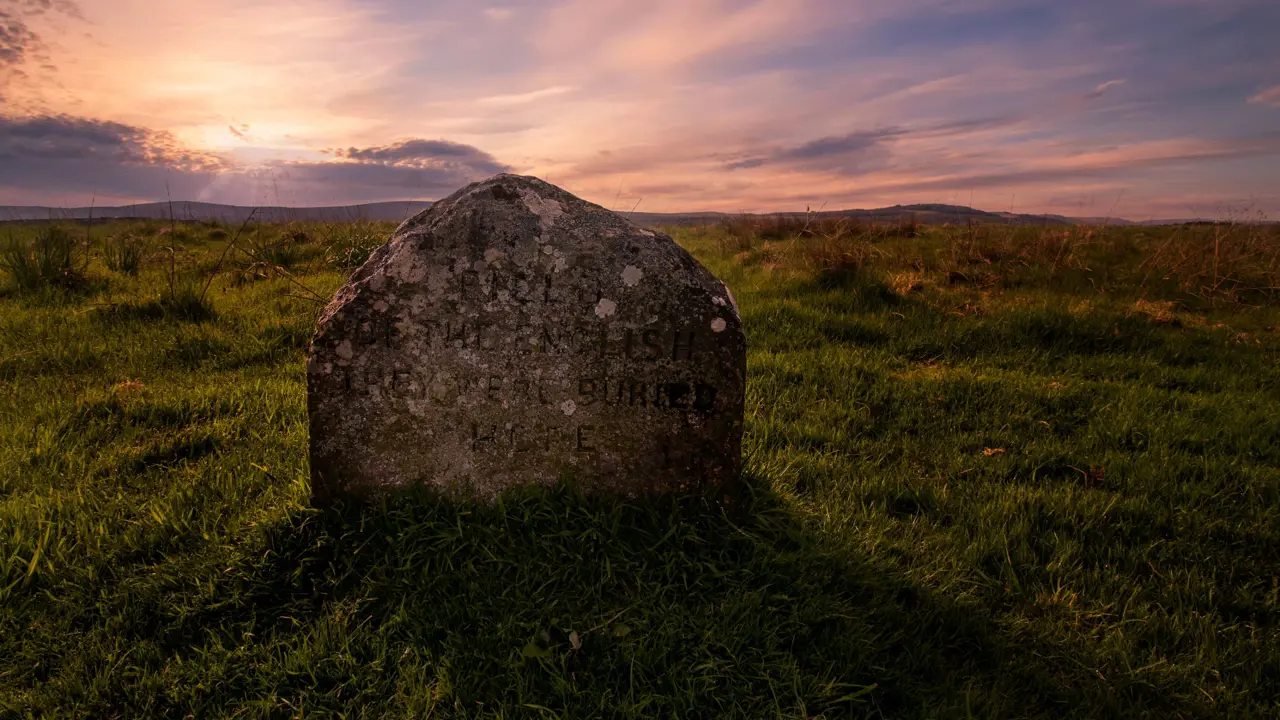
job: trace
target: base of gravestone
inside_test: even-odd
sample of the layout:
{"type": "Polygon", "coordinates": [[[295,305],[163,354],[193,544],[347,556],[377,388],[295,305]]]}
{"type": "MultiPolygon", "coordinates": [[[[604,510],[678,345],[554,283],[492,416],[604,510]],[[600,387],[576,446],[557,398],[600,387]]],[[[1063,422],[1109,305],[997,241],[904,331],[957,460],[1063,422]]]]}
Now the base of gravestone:
{"type": "Polygon", "coordinates": [[[588,515],[601,518],[627,507],[649,514],[669,517],[675,522],[700,523],[713,518],[720,518],[741,525],[757,522],[762,509],[781,508],[779,498],[767,480],[753,476],[742,476],[716,485],[701,484],[682,492],[660,492],[635,495],[586,487],[570,478],[549,485],[533,484],[514,485],[493,496],[479,496],[462,488],[448,489],[429,484],[418,484],[395,491],[333,494],[312,499],[311,506],[336,527],[350,527],[371,522],[444,514],[450,517],[467,516],[479,518],[511,515],[524,517],[530,513],[548,513],[561,516],[588,515]]]}

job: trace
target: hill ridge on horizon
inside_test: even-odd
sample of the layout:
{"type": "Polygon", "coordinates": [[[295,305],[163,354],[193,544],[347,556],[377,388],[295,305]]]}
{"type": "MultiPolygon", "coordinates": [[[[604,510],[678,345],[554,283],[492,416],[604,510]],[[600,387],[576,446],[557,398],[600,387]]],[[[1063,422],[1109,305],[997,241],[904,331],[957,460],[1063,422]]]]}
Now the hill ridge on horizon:
{"type": "MultiPolygon", "coordinates": [[[[151,219],[197,221],[243,222],[251,216],[264,222],[295,221],[401,221],[429,207],[434,201],[404,200],[325,206],[285,206],[277,205],[247,206],[184,200],[174,200],[111,206],[61,208],[50,206],[0,205],[0,222],[19,221],[112,219],[151,219]]],[[[908,214],[924,224],[973,221],[1006,224],[1050,225],[1099,224],[1132,225],[1173,224],[1208,220],[1204,218],[1156,219],[1141,221],[1099,216],[1077,217],[1054,214],[991,212],[967,206],[941,203],[919,203],[867,209],[857,208],[820,211],[786,211],[763,213],[700,211],[660,213],[617,211],[641,225],[689,225],[729,217],[848,217],[867,220],[895,221],[908,214]]]]}

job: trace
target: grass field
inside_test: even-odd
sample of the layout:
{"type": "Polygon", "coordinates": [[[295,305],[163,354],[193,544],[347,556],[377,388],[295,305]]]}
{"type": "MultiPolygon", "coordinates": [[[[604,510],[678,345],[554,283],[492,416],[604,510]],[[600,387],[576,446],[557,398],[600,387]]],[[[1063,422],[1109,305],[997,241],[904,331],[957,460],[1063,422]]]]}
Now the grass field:
{"type": "Polygon", "coordinates": [[[1280,718],[1280,236],[1274,227],[1086,228],[880,228],[748,222],[671,232],[730,286],[742,309],[750,347],[746,442],[749,505],[725,511],[700,496],[633,506],[558,490],[514,494],[494,509],[425,501],[321,512],[309,509],[303,354],[319,307],[389,225],[226,227],[125,223],[70,227],[60,240],[41,225],[11,225],[0,311],[0,717],[489,717],[1280,718]],[[27,249],[41,232],[46,267],[27,249]]]}

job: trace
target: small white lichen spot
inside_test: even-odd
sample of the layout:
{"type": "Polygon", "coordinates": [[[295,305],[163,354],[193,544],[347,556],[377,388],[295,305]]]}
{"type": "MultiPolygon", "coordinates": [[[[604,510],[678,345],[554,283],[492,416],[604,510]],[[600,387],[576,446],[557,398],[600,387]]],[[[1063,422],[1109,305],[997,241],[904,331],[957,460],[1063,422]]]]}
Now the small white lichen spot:
{"type": "Polygon", "coordinates": [[[601,319],[615,314],[617,306],[615,302],[606,298],[600,299],[595,308],[595,314],[601,319]]]}
{"type": "Polygon", "coordinates": [[[572,400],[566,400],[560,405],[561,409],[566,416],[572,416],[576,410],[576,403],[572,400]]]}
{"type": "Polygon", "coordinates": [[[561,272],[568,268],[568,260],[561,256],[557,256],[554,261],[553,268],[553,272],[561,272]]]}
{"type": "Polygon", "coordinates": [[[542,252],[547,255],[552,255],[554,251],[553,247],[550,245],[543,245],[542,248],[542,252]]]}
{"type": "Polygon", "coordinates": [[[375,311],[380,312],[384,312],[388,309],[389,305],[383,300],[379,300],[374,303],[373,307],[375,311]]]}
{"type": "Polygon", "coordinates": [[[712,299],[713,303],[725,307],[726,303],[724,299],[717,296],[713,296],[712,299]]]}
{"type": "Polygon", "coordinates": [[[353,349],[350,340],[344,340],[339,343],[335,349],[336,355],[342,360],[350,360],[353,356],[353,349]]]}
{"type": "Polygon", "coordinates": [[[643,277],[643,271],[632,265],[627,265],[621,273],[621,277],[625,285],[629,287],[635,287],[643,277]]]}
{"type": "Polygon", "coordinates": [[[490,248],[485,250],[484,257],[485,262],[491,264],[505,256],[504,252],[495,248],[490,248]]]}
{"type": "Polygon", "coordinates": [[[545,231],[550,229],[554,224],[557,218],[564,214],[564,209],[558,201],[553,199],[544,199],[535,192],[526,188],[521,188],[520,193],[528,209],[539,217],[541,228],[545,231]]]}
{"type": "Polygon", "coordinates": [[[711,323],[711,329],[717,333],[722,332],[726,329],[727,323],[723,318],[714,318],[711,323]]]}
{"type": "MultiPolygon", "coordinates": [[[[426,286],[431,297],[437,297],[442,294],[452,285],[451,279],[452,275],[447,269],[443,270],[433,270],[426,278],[426,286]]],[[[426,298],[415,298],[410,302],[421,302],[426,308],[426,298]]]]}

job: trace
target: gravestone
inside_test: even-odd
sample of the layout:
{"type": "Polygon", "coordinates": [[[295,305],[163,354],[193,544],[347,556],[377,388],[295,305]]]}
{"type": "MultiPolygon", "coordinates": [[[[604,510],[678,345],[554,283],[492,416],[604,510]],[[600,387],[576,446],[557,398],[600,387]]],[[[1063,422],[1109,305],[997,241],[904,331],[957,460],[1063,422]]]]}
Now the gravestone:
{"type": "Polygon", "coordinates": [[[502,174],[462,189],[405,222],[350,278],[324,310],[312,341],[307,367],[313,500],[321,504],[340,496],[371,496],[423,483],[448,494],[490,499],[512,485],[567,480],[589,491],[616,491],[628,496],[729,483],[739,473],[745,378],[745,341],[737,308],[727,288],[667,235],[639,228],[621,216],[533,177],[502,174]]]}

